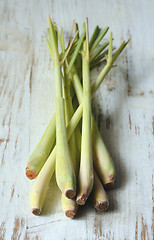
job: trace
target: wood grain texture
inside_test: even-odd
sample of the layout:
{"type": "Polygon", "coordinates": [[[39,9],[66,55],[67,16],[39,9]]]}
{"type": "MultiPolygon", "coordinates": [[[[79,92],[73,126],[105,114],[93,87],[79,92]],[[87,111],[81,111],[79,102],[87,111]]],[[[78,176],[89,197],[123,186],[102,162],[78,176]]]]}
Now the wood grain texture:
{"type": "MultiPolygon", "coordinates": [[[[84,1],[54,0],[46,1],[34,0],[22,1],[0,0],[0,138],[0,239],[46,240],[51,239],[98,240],[121,240],[125,239],[146,240],[154,239],[153,229],[154,225],[154,166],[153,162],[154,156],[154,51],[153,45],[154,33],[154,22],[153,17],[154,1],[150,0],[132,1],[113,0],[107,1],[96,0],[84,1]],[[90,30],[90,35],[97,23],[103,28],[108,25],[112,31],[115,41],[116,48],[123,39],[131,38],[131,42],[117,62],[117,67],[108,75],[93,99],[93,109],[100,130],[107,146],[114,160],[117,172],[117,176],[115,188],[109,192],[110,208],[107,213],[98,213],[90,205],[81,208],[75,220],[66,219],[61,211],[60,200],[60,194],[53,177],[48,190],[42,215],[38,217],[32,215],[29,206],[29,193],[33,182],[26,179],[24,171],[25,165],[29,155],[33,150],[55,110],[55,91],[53,69],[52,63],[45,42],[48,12],[57,23],[59,27],[63,26],[66,40],[67,41],[73,18],[78,22],[80,29],[86,16],[89,18],[90,30]]],[[[94,79],[100,69],[96,69],[90,78],[94,79]]]]}

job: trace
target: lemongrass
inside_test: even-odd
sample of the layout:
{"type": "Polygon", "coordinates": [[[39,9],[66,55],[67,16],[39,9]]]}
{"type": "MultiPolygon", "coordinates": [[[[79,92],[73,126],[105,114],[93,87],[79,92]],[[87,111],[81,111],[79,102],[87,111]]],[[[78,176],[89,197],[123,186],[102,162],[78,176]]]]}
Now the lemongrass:
{"type": "Polygon", "coordinates": [[[49,157],[42,168],[37,177],[35,180],[34,184],[32,187],[30,195],[30,206],[31,210],[34,215],[40,215],[42,210],[42,206],[43,206],[46,194],[47,188],[48,186],[55,169],[56,152],[56,148],[54,148],[49,156],[49,157]]]}
{"type": "Polygon", "coordinates": [[[73,219],[77,212],[78,206],[75,200],[76,199],[69,199],[62,193],[61,199],[62,205],[62,209],[66,216],[69,218],[73,219]]]}
{"type": "MultiPolygon", "coordinates": [[[[26,168],[27,177],[31,179],[35,178],[38,174],[47,158],[51,150],[54,145],[56,132],[56,119],[55,115],[54,115],[45,132],[40,141],[38,145],[30,157],[26,168]],[[48,154],[41,154],[46,152],[46,146],[48,150],[48,154]]],[[[95,95],[94,94],[99,87],[99,86],[110,69],[111,69],[114,62],[117,58],[118,56],[128,43],[129,41],[126,42],[124,41],[119,48],[113,57],[112,62],[113,63],[107,66],[106,67],[104,71],[104,68],[97,78],[92,86],[92,95],[95,95]]],[[[80,103],[82,102],[82,87],[80,81],[74,67],[74,65],[71,71],[74,87],[76,90],[77,96],[80,103]]],[[[102,158],[102,151],[104,152],[105,151],[106,153],[106,157],[104,157],[104,159],[109,157],[110,156],[102,140],[98,130],[96,124],[95,123],[94,130],[97,130],[93,132],[98,136],[99,142],[100,147],[98,147],[95,155],[97,160],[102,158]]],[[[101,178],[103,178],[102,174],[101,173],[102,171],[99,172],[101,178]]],[[[100,160],[100,164],[102,162],[103,164],[104,160],[100,160]]]]}
{"type": "Polygon", "coordinates": [[[94,169],[94,186],[91,194],[91,198],[93,206],[98,210],[103,211],[107,210],[109,206],[109,202],[108,197],[100,180],[95,171],[94,169]]]}
{"type": "Polygon", "coordinates": [[[26,175],[29,179],[33,179],[37,176],[45,162],[54,146],[55,142],[56,132],[56,116],[54,113],[54,115],[38,144],[32,153],[29,158],[29,161],[27,162],[27,166],[25,170],[26,171],[26,175]]]}
{"type": "MultiPolygon", "coordinates": [[[[56,149],[54,148],[50,154],[48,158],[37,177],[32,188],[31,195],[31,206],[32,212],[34,209],[34,213],[36,213],[40,214],[41,212],[45,197],[47,189],[48,186],[52,176],[54,170],[54,166],[56,158],[56,149]]],[[[82,116],[82,112],[83,108],[82,103],[81,103],[75,112],[70,121],[67,127],[67,138],[68,142],[75,129],[82,116]]],[[[95,90],[96,91],[100,84],[104,79],[107,73],[106,74],[107,70],[100,75],[101,77],[100,79],[98,75],[98,77],[95,82],[92,93],[94,94],[95,90]]],[[[116,59],[121,52],[127,44],[129,42],[125,43],[124,41],[119,48],[116,53],[116,58],[112,59],[112,65],[116,59]]],[[[78,99],[82,98],[82,86],[78,93],[78,99]]],[[[99,141],[100,139],[99,144],[101,141],[102,142],[102,146],[98,144],[99,147],[105,146],[100,136],[99,141]]],[[[110,66],[107,67],[111,69],[112,66],[108,65],[110,66]]],[[[80,83],[79,85],[78,84],[79,88],[80,89],[80,83]]]]}
{"type": "Polygon", "coordinates": [[[93,185],[93,168],[92,149],[91,128],[91,95],[90,74],[90,70],[89,49],[88,28],[88,21],[86,18],[86,39],[83,44],[83,51],[82,55],[83,55],[82,61],[83,69],[83,109],[82,126],[81,153],[81,157],[79,173],[79,186],[77,198],[76,200],[77,204],[81,205],[85,204],[86,201],[92,189],[93,185]]]}
{"type": "MultiPolygon", "coordinates": [[[[56,115],[55,113],[49,124],[47,128],[39,142],[37,146],[34,150],[29,159],[27,163],[26,169],[26,175],[29,179],[33,179],[37,176],[48,157],[50,153],[54,146],[56,137],[56,115]]],[[[81,37],[77,42],[76,47],[78,44],[78,48],[76,51],[72,62],[70,66],[74,63],[75,60],[79,62],[79,56],[77,55],[79,51],[83,40],[85,36],[85,28],[81,37]]],[[[51,37],[51,32],[48,27],[47,31],[48,33],[49,40],[46,39],[47,44],[52,58],[54,65],[54,55],[51,45],[52,39],[51,41],[52,35],[51,37]]],[[[99,29],[97,25],[92,36],[90,40],[90,44],[92,45],[96,39],[99,32],[99,29]]],[[[76,32],[78,31],[78,26],[75,22],[76,32]]],[[[72,92],[71,90],[71,96],[75,95],[74,94],[73,90],[72,92]],[[73,95],[72,93],[73,91],[73,95]]],[[[92,60],[91,65],[95,62],[93,61],[92,60]]],[[[60,44],[64,44],[64,41],[63,43],[60,44]]],[[[78,34],[77,37],[78,39],[78,34]]]]}
{"type": "Polygon", "coordinates": [[[57,183],[61,191],[69,198],[73,198],[76,194],[76,180],[70,154],[67,139],[65,121],[64,110],[64,106],[62,92],[62,80],[61,67],[59,54],[58,49],[58,40],[56,34],[57,34],[53,25],[49,16],[49,28],[52,45],[50,42],[50,47],[51,47],[54,59],[55,76],[56,86],[56,147],[56,177],[57,183]]]}
{"type": "MultiPolygon", "coordinates": [[[[90,195],[90,198],[93,205],[97,210],[104,211],[108,209],[109,205],[109,201],[107,195],[101,182],[95,170],[94,171],[94,183],[92,191],[90,195]]],[[[79,130],[78,133],[78,144],[79,142],[78,150],[80,153],[81,149],[81,145],[80,147],[81,139],[81,134],[79,130]]]]}
{"type": "MultiPolygon", "coordinates": [[[[63,94],[65,109],[65,122],[67,126],[71,118],[74,113],[74,111],[72,103],[72,99],[70,93],[70,83],[68,77],[67,75],[66,77],[66,66],[64,62],[63,67],[63,94]]],[[[77,202],[76,204],[75,198],[71,199],[69,199],[62,193],[61,199],[62,209],[66,216],[73,219],[76,214],[78,207],[77,202]]],[[[79,166],[79,159],[77,155],[76,147],[75,130],[69,141],[69,145],[70,153],[74,169],[75,174],[77,177],[77,174],[79,166]]],[[[64,55],[65,51],[65,47],[64,40],[63,30],[61,30],[61,34],[60,39],[62,52],[64,55]]],[[[78,33],[78,31],[75,32],[78,33]]],[[[74,25],[73,23],[72,26],[74,25]]],[[[71,40],[71,35],[70,38],[71,40]]],[[[71,46],[71,41],[70,44],[71,46]]],[[[68,48],[69,50],[69,45],[68,48]]]]}
{"type": "MultiPolygon", "coordinates": [[[[72,103],[72,99],[70,93],[70,82],[66,74],[66,66],[67,65],[63,64],[63,94],[65,110],[65,122],[66,126],[67,126],[70,120],[74,113],[74,111],[72,103]]],[[[76,145],[75,138],[75,134],[73,133],[69,141],[69,147],[71,159],[72,161],[75,174],[76,176],[78,169],[79,163],[77,157],[76,145]]],[[[61,41],[61,46],[63,54],[65,53],[65,48],[64,39],[63,30],[61,30],[61,37],[60,35],[61,41]]],[[[70,43],[71,45],[71,42],[70,43]]]]}

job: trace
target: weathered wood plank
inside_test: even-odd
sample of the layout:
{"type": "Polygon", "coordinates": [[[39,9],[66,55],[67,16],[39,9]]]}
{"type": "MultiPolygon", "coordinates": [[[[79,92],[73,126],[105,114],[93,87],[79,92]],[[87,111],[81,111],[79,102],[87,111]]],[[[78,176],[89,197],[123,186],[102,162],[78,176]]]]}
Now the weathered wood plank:
{"type": "MultiPolygon", "coordinates": [[[[153,24],[153,17],[154,1],[133,1],[112,0],[107,2],[101,1],[71,1],[66,0],[36,1],[16,1],[6,0],[0,2],[0,124],[0,205],[0,239],[68,239],[82,240],[105,239],[154,239],[153,232],[153,223],[154,180],[153,176],[154,168],[153,162],[154,154],[154,109],[153,105],[154,93],[153,68],[154,58],[153,41],[154,37],[153,24]],[[72,19],[78,20],[80,28],[87,15],[89,17],[90,35],[97,24],[103,27],[109,25],[113,33],[116,48],[120,43],[122,39],[132,38],[129,46],[117,62],[118,67],[112,70],[98,91],[93,100],[94,111],[97,122],[105,142],[115,162],[117,173],[117,177],[115,189],[109,192],[110,208],[107,213],[98,213],[90,205],[80,209],[76,220],[70,220],[65,218],[61,210],[60,199],[60,192],[53,177],[48,190],[42,215],[38,217],[32,215],[29,208],[29,194],[32,182],[27,180],[24,174],[25,165],[29,155],[33,150],[55,110],[55,92],[53,68],[45,42],[48,12],[60,27],[63,26],[66,40],[71,27],[72,19]]],[[[98,74],[97,70],[92,73],[92,79],[98,74]]]]}

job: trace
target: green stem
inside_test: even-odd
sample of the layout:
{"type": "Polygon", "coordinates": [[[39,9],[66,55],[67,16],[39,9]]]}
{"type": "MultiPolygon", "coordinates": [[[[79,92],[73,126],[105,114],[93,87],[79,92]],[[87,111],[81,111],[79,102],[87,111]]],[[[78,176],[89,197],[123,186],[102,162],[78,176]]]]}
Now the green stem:
{"type": "Polygon", "coordinates": [[[78,206],[75,200],[76,199],[68,199],[63,193],[61,197],[62,209],[63,211],[67,217],[73,219],[77,212],[78,206]]]}
{"type": "Polygon", "coordinates": [[[44,164],[54,146],[55,142],[56,134],[56,116],[54,113],[54,115],[48,126],[45,131],[41,139],[36,147],[30,156],[28,161],[27,164],[26,171],[26,175],[29,179],[33,179],[37,176],[44,164]]]}
{"type": "Polygon", "coordinates": [[[92,203],[94,207],[98,210],[102,211],[106,211],[108,209],[109,205],[109,201],[107,195],[101,182],[94,169],[94,185],[91,195],[92,203]]]}
{"type": "MultiPolygon", "coordinates": [[[[63,80],[63,94],[65,109],[65,118],[66,126],[67,126],[70,120],[74,113],[74,111],[72,103],[72,99],[70,93],[70,85],[68,77],[67,79],[66,70],[66,66],[67,65],[63,64],[63,71],[64,75],[63,80]]],[[[70,154],[73,165],[74,170],[75,172],[76,177],[77,175],[79,162],[78,162],[76,149],[75,134],[73,133],[69,141],[69,146],[70,154]]],[[[64,42],[63,30],[62,32],[61,30],[61,42],[64,42]]],[[[63,55],[65,52],[65,50],[64,43],[62,49],[63,55]]]]}
{"type": "Polygon", "coordinates": [[[61,191],[69,198],[73,198],[76,194],[76,180],[74,171],[70,154],[69,149],[66,132],[64,106],[62,94],[62,78],[60,60],[58,49],[58,40],[57,35],[58,31],[55,31],[55,29],[52,24],[50,17],[49,19],[49,29],[52,42],[52,44],[50,43],[54,59],[55,74],[56,86],[56,147],[56,177],[57,183],[61,191]]]}
{"type": "MultiPolygon", "coordinates": [[[[89,52],[88,31],[86,28],[86,41],[84,41],[83,46],[83,55],[82,59],[83,71],[82,69],[83,77],[83,107],[82,128],[82,132],[81,153],[81,157],[79,173],[79,186],[77,198],[77,204],[81,205],[85,204],[86,201],[92,189],[93,185],[93,162],[92,158],[91,127],[91,92],[90,77],[90,73],[89,52]]],[[[88,25],[87,23],[86,26],[88,25]]]]}

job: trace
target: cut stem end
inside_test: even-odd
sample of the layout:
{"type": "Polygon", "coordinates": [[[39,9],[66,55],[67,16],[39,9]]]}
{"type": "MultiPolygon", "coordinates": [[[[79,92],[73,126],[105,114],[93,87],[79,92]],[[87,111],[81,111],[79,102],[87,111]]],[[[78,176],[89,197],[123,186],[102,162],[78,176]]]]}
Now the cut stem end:
{"type": "Polygon", "coordinates": [[[38,216],[38,215],[42,214],[41,213],[40,209],[36,208],[32,208],[32,212],[33,214],[38,216]]]}
{"type": "Polygon", "coordinates": [[[78,195],[78,196],[76,200],[76,203],[79,205],[85,205],[85,203],[87,199],[87,195],[83,194],[82,194],[78,195]]]}
{"type": "Polygon", "coordinates": [[[103,201],[99,200],[101,201],[96,201],[95,206],[96,209],[100,211],[106,211],[108,209],[109,205],[110,204],[106,201],[103,201]]]}
{"type": "Polygon", "coordinates": [[[76,191],[72,189],[66,189],[64,193],[65,196],[70,199],[74,198],[76,194],[76,191]]]}
{"type": "Polygon", "coordinates": [[[26,171],[26,176],[31,180],[35,179],[37,175],[36,176],[35,170],[31,170],[27,168],[25,169],[26,171]]]}
{"type": "Polygon", "coordinates": [[[76,213],[76,211],[70,210],[66,210],[65,213],[66,217],[73,219],[76,213]]]}

